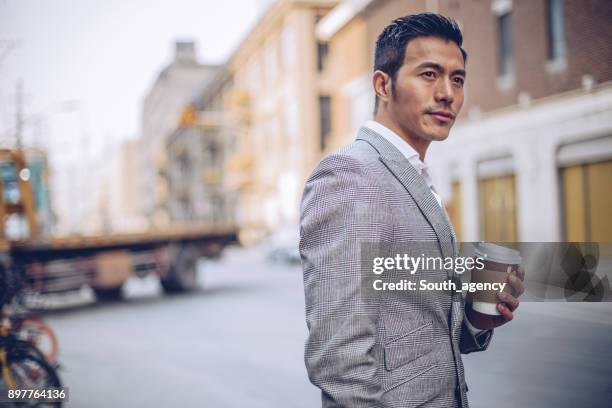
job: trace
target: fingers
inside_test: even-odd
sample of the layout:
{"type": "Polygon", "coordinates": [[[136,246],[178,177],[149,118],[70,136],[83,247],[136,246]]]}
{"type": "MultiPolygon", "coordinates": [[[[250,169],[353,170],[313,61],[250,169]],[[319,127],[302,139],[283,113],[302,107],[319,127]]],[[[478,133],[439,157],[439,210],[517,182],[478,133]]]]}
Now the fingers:
{"type": "Polygon", "coordinates": [[[524,271],[520,266],[517,271],[509,274],[507,280],[512,292],[515,296],[510,293],[502,291],[497,294],[498,297],[501,303],[497,303],[497,308],[501,315],[497,317],[499,326],[510,321],[514,318],[513,312],[518,308],[520,302],[519,302],[518,297],[524,293],[525,289],[523,283],[524,271]]]}
{"type": "Polygon", "coordinates": [[[522,280],[512,272],[512,273],[508,275],[508,279],[507,280],[515,295],[517,297],[521,296],[524,293],[525,289],[522,280]]]}
{"type": "Polygon", "coordinates": [[[506,292],[498,292],[498,297],[501,302],[503,302],[508,309],[513,312],[514,311],[518,308],[519,304],[519,300],[515,297],[506,292]]]}
{"type": "Polygon", "coordinates": [[[517,269],[517,275],[521,281],[524,281],[525,275],[525,270],[521,267],[523,266],[519,266],[517,269]]]}
{"type": "Polygon", "coordinates": [[[501,314],[501,316],[497,316],[497,317],[502,320],[500,321],[500,325],[507,322],[511,321],[513,318],[513,314],[511,310],[503,303],[500,303],[496,305],[498,310],[501,314]]]}

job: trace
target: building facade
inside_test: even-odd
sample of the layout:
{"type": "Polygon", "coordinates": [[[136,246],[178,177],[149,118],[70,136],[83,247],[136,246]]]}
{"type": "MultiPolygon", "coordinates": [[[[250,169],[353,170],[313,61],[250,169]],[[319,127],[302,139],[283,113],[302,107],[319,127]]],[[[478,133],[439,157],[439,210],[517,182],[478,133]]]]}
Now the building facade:
{"type": "Polygon", "coordinates": [[[612,218],[607,210],[612,204],[612,69],[609,63],[612,59],[612,3],[602,0],[504,0],[482,1],[477,0],[367,1],[357,0],[342,3],[317,25],[318,38],[329,41],[329,63],[334,73],[332,137],[334,147],[349,143],[361,123],[372,116],[374,95],[370,85],[376,37],[391,20],[407,14],[430,11],[453,17],[463,29],[464,47],[468,51],[466,97],[462,112],[448,140],[431,145],[428,155],[435,186],[445,201],[456,229],[463,240],[518,241],[612,241],[612,218]],[[356,63],[349,67],[341,65],[350,54],[356,63]]]}
{"type": "Polygon", "coordinates": [[[167,169],[168,161],[166,151],[166,141],[179,124],[183,109],[214,74],[218,67],[199,63],[197,59],[195,44],[191,42],[176,42],[174,60],[165,68],[161,71],[144,100],[142,115],[142,132],[141,136],[143,152],[140,165],[142,169],[141,202],[142,211],[149,221],[150,227],[162,227],[169,224],[170,218],[168,204],[169,196],[167,176],[167,169]]]}
{"type": "Polygon", "coordinates": [[[303,182],[318,159],[330,129],[330,100],[325,75],[326,44],[316,41],[315,24],[338,2],[329,0],[278,0],[271,5],[223,66],[224,73],[217,76],[189,106],[182,106],[188,118],[190,110],[196,119],[191,125],[183,126],[173,134],[168,150],[172,156],[171,173],[171,195],[173,219],[180,219],[189,213],[201,218],[205,212],[218,211],[219,205],[233,214],[222,216],[240,226],[242,242],[255,242],[285,223],[297,223],[303,182]],[[217,157],[199,158],[191,152],[203,150],[201,143],[210,144],[213,140],[217,157]],[[218,206],[204,200],[208,209],[198,208],[196,202],[204,197],[204,191],[216,192],[218,206]],[[220,175],[215,180],[216,186],[201,182],[201,173],[220,175]],[[220,160],[224,163],[220,168],[216,164],[220,160]],[[194,181],[201,184],[196,188],[194,181]]]}
{"type": "Polygon", "coordinates": [[[335,5],[336,1],[298,1],[282,0],[273,4],[229,60],[227,65],[234,75],[234,90],[249,110],[250,120],[249,127],[243,135],[237,139],[235,160],[244,164],[242,171],[248,181],[238,189],[237,219],[243,230],[244,240],[251,241],[259,239],[266,233],[288,223],[296,223],[303,181],[318,159],[321,145],[325,140],[330,127],[326,125],[330,118],[329,96],[323,73],[325,68],[325,45],[316,41],[315,24],[335,5]]]}
{"type": "Polygon", "coordinates": [[[234,136],[231,125],[238,122],[228,120],[229,110],[224,106],[232,84],[231,77],[226,70],[221,69],[195,99],[184,109],[179,126],[167,141],[168,168],[169,204],[170,219],[173,224],[189,224],[222,225],[235,224],[235,197],[225,181],[225,165],[234,136]]]}

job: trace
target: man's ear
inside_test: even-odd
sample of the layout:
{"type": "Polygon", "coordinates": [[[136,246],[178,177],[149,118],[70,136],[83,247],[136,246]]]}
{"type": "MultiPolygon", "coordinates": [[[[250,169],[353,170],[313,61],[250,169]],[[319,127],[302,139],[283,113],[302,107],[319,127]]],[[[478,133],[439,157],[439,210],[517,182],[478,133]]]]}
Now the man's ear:
{"type": "Polygon", "coordinates": [[[387,102],[391,99],[391,79],[389,75],[379,70],[374,71],[372,79],[373,83],[373,87],[376,95],[380,101],[387,102]]]}

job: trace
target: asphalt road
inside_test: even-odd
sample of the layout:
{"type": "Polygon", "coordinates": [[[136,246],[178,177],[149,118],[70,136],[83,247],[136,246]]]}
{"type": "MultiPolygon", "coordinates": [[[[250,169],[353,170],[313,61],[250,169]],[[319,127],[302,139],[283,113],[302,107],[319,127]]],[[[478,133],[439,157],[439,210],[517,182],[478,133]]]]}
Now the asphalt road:
{"type": "MultiPolygon", "coordinates": [[[[127,300],[114,304],[97,304],[89,301],[90,294],[55,300],[72,304],[47,315],[46,319],[56,331],[60,345],[61,377],[70,390],[70,407],[119,407],[310,408],[320,406],[319,392],[309,383],[303,364],[303,346],[306,332],[300,267],[266,263],[259,250],[232,249],[221,260],[201,264],[201,291],[184,296],[165,297],[154,279],[130,281],[126,289],[127,300]]],[[[471,407],[605,407],[612,398],[612,304],[561,304],[523,303],[515,320],[507,326],[497,329],[489,350],[464,356],[471,407]]]]}

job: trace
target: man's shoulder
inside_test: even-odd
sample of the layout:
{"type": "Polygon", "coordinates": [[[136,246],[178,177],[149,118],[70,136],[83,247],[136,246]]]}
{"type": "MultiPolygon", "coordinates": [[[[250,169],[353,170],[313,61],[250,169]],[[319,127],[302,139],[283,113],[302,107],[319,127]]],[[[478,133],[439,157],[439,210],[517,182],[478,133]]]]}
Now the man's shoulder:
{"type": "Polygon", "coordinates": [[[342,191],[347,197],[351,195],[349,191],[362,191],[379,190],[384,180],[387,176],[386,169],[377,150],[365,141],[359,139],[347,145],[324,157],[314,169],[306,181],[305,192],[317,192],[323,194],[342,191]]]}
{"type": "Polygon", "coordinates": [[[378,165],[380,164],[379,160],[380,154],[370,144],[362,140],[356,140],[351,143],[340,148],[324,157],[314,169],[313,174],[323,170],[326,171],[333,169],[340,171],[344,169],[351,169],[356,170],[378,165]]]}

